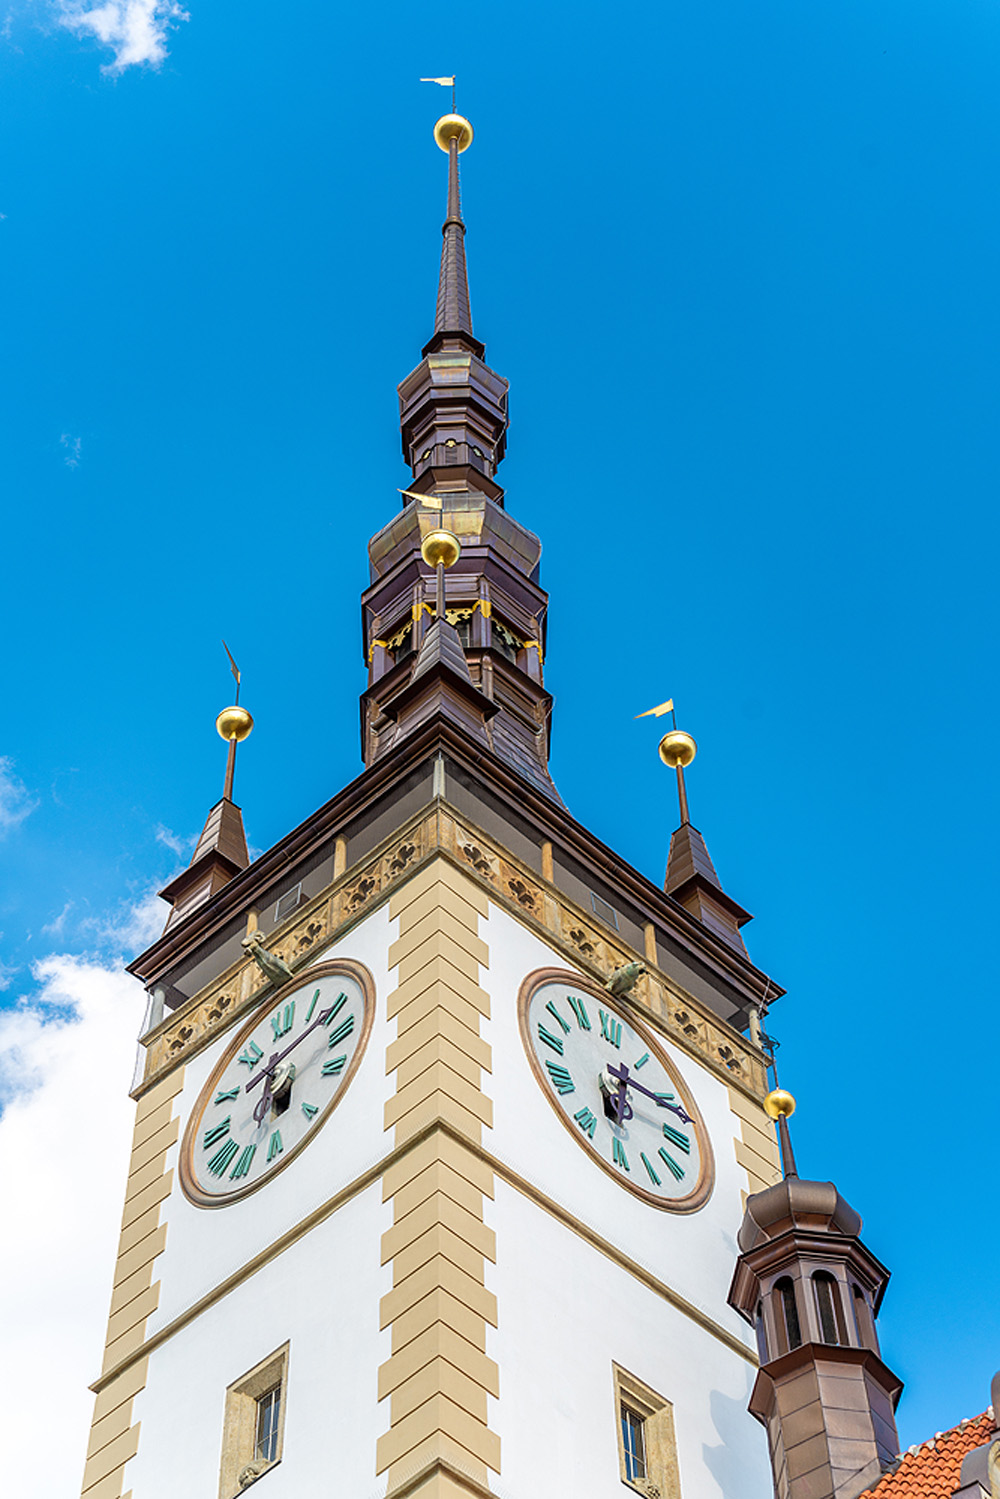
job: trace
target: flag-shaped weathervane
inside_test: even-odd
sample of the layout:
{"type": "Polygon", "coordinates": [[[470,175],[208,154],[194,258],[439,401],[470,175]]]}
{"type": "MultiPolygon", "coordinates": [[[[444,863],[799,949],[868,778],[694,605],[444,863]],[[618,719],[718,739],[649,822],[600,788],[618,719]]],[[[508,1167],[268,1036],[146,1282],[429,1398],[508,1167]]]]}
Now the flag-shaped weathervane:
{"type": "Polygon", "coordinates": [[[659,717],[668,712],[673,712],[674,708],[674,703],[672,698],[661,704],[635,716],[636,719],[647,716],[655,716],[659,717]]]}
{"type": "Polygon", "coordinates": [[[241,679],[241,674],[233,656],[223,638],[223,645],[230,663],[231,671],[236,683],[236,704],[238,704],[241,679]]]}

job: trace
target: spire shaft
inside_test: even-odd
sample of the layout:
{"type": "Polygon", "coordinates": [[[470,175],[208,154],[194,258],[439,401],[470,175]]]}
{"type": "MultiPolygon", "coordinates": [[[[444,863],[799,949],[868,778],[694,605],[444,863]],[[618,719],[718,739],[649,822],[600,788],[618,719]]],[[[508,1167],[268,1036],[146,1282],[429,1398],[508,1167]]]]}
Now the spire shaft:
{"type": "Polygon", "coordinates": [[[464,241],[465,227],[461,213],[459,166],[458,162],[459,142],[454,135],[449,142],[449,168],[447,213],[442,232],[443,240],[435,323],[435,334],[466,334],[473,338],[472,322],[464,241]]]}

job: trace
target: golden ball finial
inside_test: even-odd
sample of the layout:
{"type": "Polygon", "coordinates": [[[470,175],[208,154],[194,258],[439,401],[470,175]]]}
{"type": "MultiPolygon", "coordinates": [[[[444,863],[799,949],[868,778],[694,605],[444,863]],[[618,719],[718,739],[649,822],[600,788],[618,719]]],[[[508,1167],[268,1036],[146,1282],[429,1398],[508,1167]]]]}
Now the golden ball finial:
{"type": "Polygon", "coordinates": [[[785,1090],[779,1088],[770,1092],[763,1101],[764,1110],[772,1120],[789,1117],[794,1113],[796,1106],[795,1098],[785,1090]]]}
{"type": "Polygon", "coordinates": [[[430,532],[424,537],[421,546],[421,552],[424,560],[430,567],[435,568],[441,563],[447,569],[454,565],[461,553],[461,546],[457,537],[445,530],[439,529],[430,532]]]}
{"type": "Polygon", "coordinates": [[[473,126],[464,116],[453,113],[444,116],[437,121],[434,128],[434,139],[441,150],[448,154],[451,139],[457,139],[459,153],[465,151],[473,140],[473,126]]]}
{"type": "Polygon", "coordinates": [[[219,734],[224,740],[242,742],[249,736],[254,722],[250,713],[244,707],[233,705],[226,708],[217,716],[216,727],[219,734]]]}
{"type": "Polygon", "coordinates": [[[696,740],[689,734],[679,729],[672,729],[665,734],[659,743],[659,755],[664,764],[673,769],[685,768],[691,764],[697,752],[696,740]]]}

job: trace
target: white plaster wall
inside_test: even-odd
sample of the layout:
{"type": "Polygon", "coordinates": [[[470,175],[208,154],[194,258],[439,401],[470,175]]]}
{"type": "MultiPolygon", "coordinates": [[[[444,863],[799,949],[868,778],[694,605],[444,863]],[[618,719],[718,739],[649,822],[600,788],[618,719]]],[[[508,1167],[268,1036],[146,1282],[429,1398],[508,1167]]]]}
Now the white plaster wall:
{"type": "MultiPolygon", "coordinates": [[[[481,981],[491,996],[491,1021],[483,1030],[493,1047],[494,1072],[487,1085],[494,1102],[494,1130],[486,1137],[489,1150],[751,1347],[752,1331],[725,1303],[738,1252],[736,1237],[742,1218],[741,1188],[746,1191],[746,1176],[735,1160],[734,1141],[738,1128],[724,1083],[657,1032],[658,1038],[693,1093],[711,1139],[715,1161],[716,1183],[708,1204],[693,1214],[675,1214],[650,1207],[601,1170],[559,1121],[534,1078],[521,1041],[517,1018],[517,997],[521,982],[531,971],[543,967],[572,968],[568,961],[501,909],[491,904],[488,924],[480,923],[480,934],[490,947],[490,969],[481,981]]],[[[508,1230],[498,1222],[500,1263],[508,1253],[508,1230]]],[[[735,1353],[728,1358],[743,1363],[735,1353]]]]}
{"type": "Polygon", "coordinates": [[[266,1499],[300,1499],[313,1495],[382,1496],[385,1480],[375,1478],[375,1443],[388,1424],[388,1409],[377,1404],[377,1367],[389,1354],[389,1334],[378,1332],[378,1299],[391,1288],[391,1269],[379,1267],[379,1238],[387,1222],[377,1182],[173,1337],[151,1355],[147,1385],[136,1398],[133,1419],[142,1422],[138,1455],[126,1467],[125,1486],[139,1499],[214,1499],[218,1492],[226,1388],[290,1339],[289,1374],[282,1462],[261,1481],[266,1499]]]}
{"type": "MultiPolygon", "coordinates": [[[[176,1169],[173,1190],[163,1207],[160,1220],[168,1225],[165,1249],[154,1265],[154,1278],[161,1282],[159,1305],[147,1324],[147,1337],[159,1330],[301,1219],[379,1160],[392,1143],[383,1128],[383,1109],[394,1083],[385,1073],[386,1048],[396,1029],[386,1019],[386,1001],[391,985],[386,959],[389,945],[398,936],[398,921],[390,921],[386,902],[337,943],[316,956],[316,963],[349,956],[367,965],[375,979],[376,1015],[364,1058],[341,1101],[314,1138],[289,1166],[257,1192],[224,1207],[205,1209],[192,1205],[182,1192],[176,1170],[180,1142],[172,1148],[166,1163],[176,1169]]],[[[235,1032],[235,1024],[187,1065],[184,1087],[174,1106],[181,1119],[181,1137],[200,1090],[235,1032]]],[[[378,1262],[378,1236],[370,1249],[378,1262]]]]}
{"type": "MultiPolygon", "coordinates": [[[[501,1182],[487,1216],[498,1235],[498,1259],[489,1280],[498,1297],[499,1328],[490,1332],[487,1351],[500,1367],[500,1399],[491,1402],[490,1425],[501,1439],[501,1474],[494,1487],[504,1499],[531,1499],[539,1494],[574,1495],[578,1499],[610,1499],[625,1492],[619,1474],[612,1366],[614,1360],[673,1403],[682,1499],[771,1499],[773,1488],[763,1429],[745,1411],[755,1373],[748,1363],[508,1185],[501,1182]]],[[[554,1133],[565,1133],[553,1117],[554,1133]]]]}

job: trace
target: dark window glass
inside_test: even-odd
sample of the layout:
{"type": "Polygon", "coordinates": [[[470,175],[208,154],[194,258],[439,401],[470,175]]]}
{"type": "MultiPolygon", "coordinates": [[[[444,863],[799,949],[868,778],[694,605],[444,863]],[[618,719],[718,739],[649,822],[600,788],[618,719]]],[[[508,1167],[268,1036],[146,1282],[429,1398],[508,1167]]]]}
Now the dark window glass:
{"type": "Polygon", "coordinates": [[[766,1337],[763,1307],[762,1303],[758,1303],[755,1319],[755,1328],[759,1360],[761,1364],[766,1364],[769,1360],[766,1337]]]}
{"type": "Polygon", "coordinates": [[[255,1454],[256,1458],[268,1462],[274,1461],[277,1455],[278,1425],[280,1410],[280,1386],[276,1386],[257,1400],[257,1421],[255,1454]]]}
{"type": "Polygon", "coordinates": [[[790,1351],[801,1345],[802,1339],[793,1281],[788,1277],[784,1277],[776,1283],[774,1292],[776,1317],[784,1333],[783,1341],[785,1345],[782,1351],[790,1351]]]}
{"type": "Polygon", "coordinates": [[[621,1408],[621,1419],[626,1471],[627,1478],[634,1481],[647,1478],[644,1443],[643,1420],[633,1411],[624,1405],[621,1408]]]}
{"type": "Polygon", "coordinates": [[[826,1272],[819,1271],[812,1276],[820,1327],[821,1338],[824,1343],[834,1345],[847,1345],[847,1338],[839,1292],[834,1278],[826,1272]]]}

